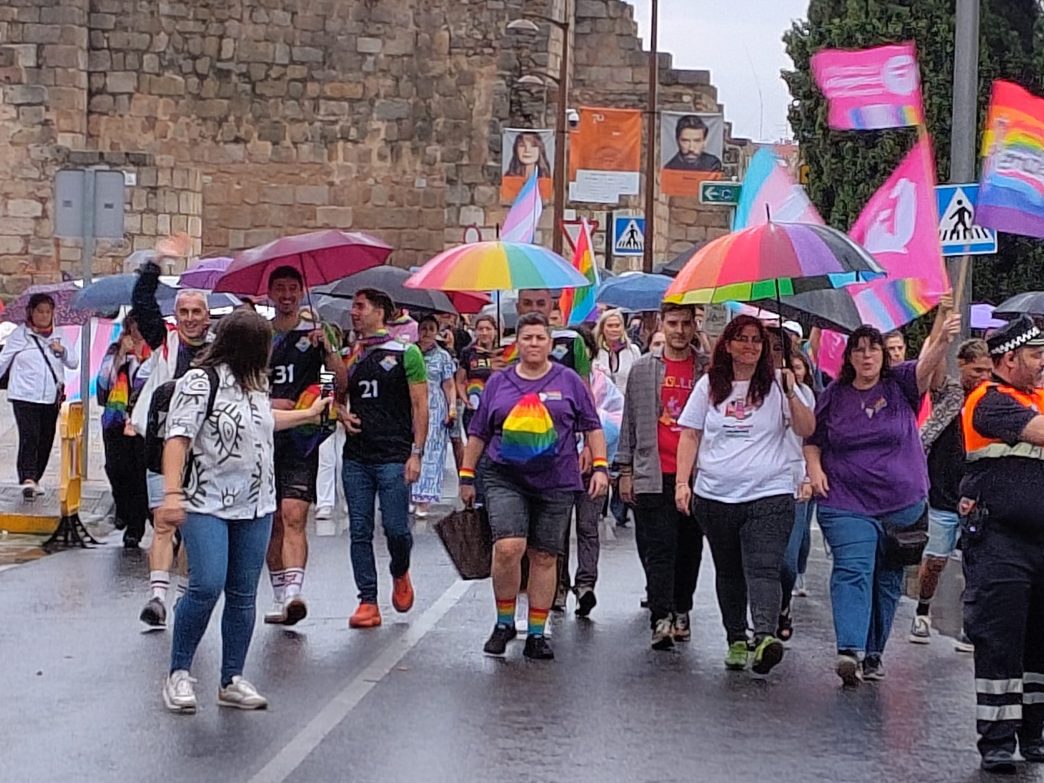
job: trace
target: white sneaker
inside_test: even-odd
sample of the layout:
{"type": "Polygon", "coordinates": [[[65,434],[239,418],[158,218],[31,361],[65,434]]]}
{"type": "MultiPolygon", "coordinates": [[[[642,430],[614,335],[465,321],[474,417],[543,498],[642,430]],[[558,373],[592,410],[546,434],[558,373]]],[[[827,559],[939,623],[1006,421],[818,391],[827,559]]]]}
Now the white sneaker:
{"type": "Polygon", "coordinates": [[[263,619],[265,624],[284,624],[286,621],[286,611],[284,603],[279,601],[274,601],[271,609],[266,612],[263,619]]]}
{"type": "Polygon", "coordinates": [[[929,644],[931,639],[931,629],[929,617],[926,615],[914,615],[910,633],[908,638],[910,642],[918,644],[929,644]]]}
{"type": "Polygon", "coordinates": [[[177,713],[196,713],[197,701],[193,685],[198,681],[191,677],[188,671],[182,670],[175,670],[165,681],[163,691],[163,701],[169,711],[177,713]]]}
{"type": "Polygon", "coordinates": [[[316,507],[315,518],[317,520],[328,520],[332,518],[333,512],[333,508],[326,506],[316,507]]]}
{"type": "Polygon", "coordinates": [[[335,536],[338,534],[337,523],[329,516],[320,519],[317,514],[316,521],[316,535],[327,537],[335,536]]]}
{"type": "Polygon", "coordinates": [[[260,695],[252,684],[240,676],[234,676],[230,685],[224,688],[219,688],[218,699],[218,704],[222,706],[248,710],[266,709],[268,705],[267,699],[260,695]]]}
{"type": "Polygon", "coordinates": [[[805,585],[804,575],[799,574],[796,578],[794,588],[792,592],[792,596],[803,597],[808,597],[808,592],[805,585]]]}
{"type": "Polygon", "coordinates": [[[46,490],[43,484],[38,482],[35,487],[35,492],[36,496],[42,496],[46,494],[46,490]]]}

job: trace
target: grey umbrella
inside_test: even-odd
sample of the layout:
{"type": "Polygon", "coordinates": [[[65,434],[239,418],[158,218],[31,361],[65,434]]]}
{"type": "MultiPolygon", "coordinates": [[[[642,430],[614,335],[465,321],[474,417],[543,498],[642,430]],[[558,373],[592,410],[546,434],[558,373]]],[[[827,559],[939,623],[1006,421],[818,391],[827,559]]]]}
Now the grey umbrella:
{"type": "Polygon", "coordinates": [[[779,314],[783,317],[805,322],[812,325],[846,334],[850,334],[863,324],[863,320],[851,295],[844,288],[807,291],[793,296],[751,302],[751,304],[779,314]]]}
{"type": "Polygon", "coordinates": [[[313,287],[312,291],[317,294],[344,299],[352,297],[360,288],[369,288],[378,289],[388,294],[394,303],[404,308],[455,314],[458,312],[447,294],[441,291],[422,289],[407,288],[402,284],[412,275],[408,270],[393,266],[381,265],[347,276],[332,283],[313,287]]]}
{"type": "Polygon", "coordinates": [[[1044,317],[1044,291],[1032,291],[1018,294],[1006,300],[996,307],[992,313],[993,317],[1007,320],[1011,320],[1025,314],[1035,317],[1044,317]]]}

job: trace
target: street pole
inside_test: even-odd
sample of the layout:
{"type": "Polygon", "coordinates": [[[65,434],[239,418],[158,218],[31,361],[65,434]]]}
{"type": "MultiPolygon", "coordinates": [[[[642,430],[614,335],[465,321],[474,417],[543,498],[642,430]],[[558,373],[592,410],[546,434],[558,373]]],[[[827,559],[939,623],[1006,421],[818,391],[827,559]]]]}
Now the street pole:
{"type": "Polygon", "coordinates": [[[558,115],[556,125],[556,138],[554,168],[554,203],[552,247],[555,253],[562,255],[564,244],[564,218],[566,198],[566,145],[568,134],[568,96],[570,32],[570,7],[567,1],[564,9],[565,21],[559,24],[562,34],[562,47],[558,83],[558,115]]]}
{"type": "Polygon", "coordinates": [[[659,4],[658,0],[652,0],[649,69],[647,141],[645,217],[645,232],[643,248],[643,269],[647,274],[653,271],[654,243],[656,224],[657,137],[659,132],[658,113],[658,16],[659,4]]]}
{"type": "MultiPolygon", "coordinates": [[[[974,182],[976,178],[978,115],[978,77],[980,0],[956,0],[955,43],[950,158],[950,182],[956,184],[974,182]]],[[[948,270],[954,294],[955,307],[962,315],[961,339],[966,339],[969,335],[973,277],[971,256],[964,256],[951,259],[948,270]]]]}
{"type": "MultiPolygon", "coordinates": [[[[81,328],[80,353],[80,394],[83,413],[83,430],[80,453],[81,465],[80,474],[85,482],[88,477],[89,460],[90,420],[89,408],[91,371],[90,364],[91,335],[93,320],[93,316],[81,328]]],[[[95,171],[89,168],[84,170],[83,195],[82,242],[81,272],[84,288],[92,282],[92,265],[95,246],[95,171]]]]}

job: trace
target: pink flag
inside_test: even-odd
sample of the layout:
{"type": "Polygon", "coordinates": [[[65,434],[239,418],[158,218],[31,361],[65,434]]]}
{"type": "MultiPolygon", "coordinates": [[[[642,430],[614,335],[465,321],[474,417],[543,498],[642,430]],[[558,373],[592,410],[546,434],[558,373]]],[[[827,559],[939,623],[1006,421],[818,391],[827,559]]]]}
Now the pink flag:
{"type": "Polygon", "coordinates": [[[533,172],[520,191],[506,217],[500,235],[500,240],[509,242],[532,243],[542,211],[542,199],[539,191],[537,171],[535,167],[533,172]]]}
{"type": "Polygon", "coordinates": [[[915,125],[923,123],[923,109],[920,80],[914,42],[853,51],[830,49],[822,50],[811,58],[811,66],[816,82],[828,100],[829,108],[828,123],[831,128],[842,130],[868,130],[915,125]]]}

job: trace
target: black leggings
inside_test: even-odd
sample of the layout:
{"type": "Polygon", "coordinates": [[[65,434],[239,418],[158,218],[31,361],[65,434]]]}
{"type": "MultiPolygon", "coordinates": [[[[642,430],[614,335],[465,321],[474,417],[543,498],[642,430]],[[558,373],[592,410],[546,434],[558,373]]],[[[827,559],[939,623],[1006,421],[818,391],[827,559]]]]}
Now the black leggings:
{"type": "Polygon", "coordinates": [[[15,400],[12,404],[19,437],[17,460],[17,470],[19,484],[29,480],[38,482],[46,470],[54,440],[59,409],[58,405],[51,403],[34,403],[15,400]]]}

